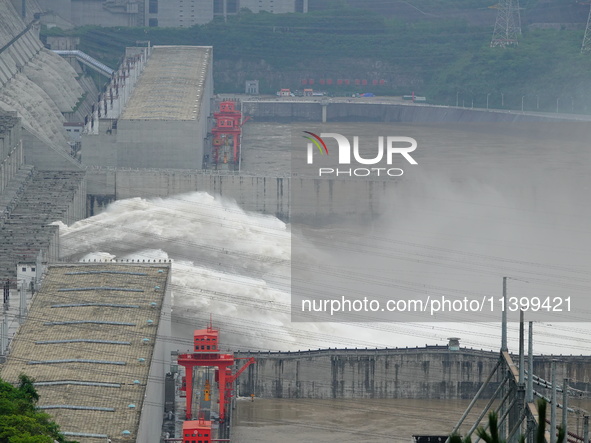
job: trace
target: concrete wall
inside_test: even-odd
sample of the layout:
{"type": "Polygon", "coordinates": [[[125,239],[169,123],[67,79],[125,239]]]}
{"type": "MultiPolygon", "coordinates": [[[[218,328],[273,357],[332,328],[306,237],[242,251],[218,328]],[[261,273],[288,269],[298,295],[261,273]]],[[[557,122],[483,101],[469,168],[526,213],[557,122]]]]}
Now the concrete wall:
{"type": "Polygon", "coordinates": [[[117,136],[117,166],[122,167],[147,168],[157,168],[200,169],[203,161],[203,141],[204,135],[198,121],[174,121],[128,120],[120,119],[117,136]]]}
{"type": "MultiPolygon", "coordinates": [[[[441,106],[407,104],[363,103],[356,98],[357,102],[348,103],[344,102],[329,102],[326,110],[328,122],[345,122],[349,121],[362,122],[419,122],[426,123],[449,122],[507,122],[548,121],[561,121],[561,119],[552,116],[517,112],[471,109],[441,106]]],[[[322,122],[322,106],[319,100],[310,102],[296,101],[242,101],[243,113],[254,117],[258,121],[297,122],[322,122]]]]}
{"type": "Polygon", "coordinates": [[[167,284],[164,298],[160,307],[160,315],[156,337],[148,377],[149,382],[146,387],[145,395],[143,401],[139,427],[136,441],[143,442],[160,441],[156,437],[161,435],[162,429],[164,410],[165,386],[164,382],[166,373],[170,371],[171,357],[171,319],[170,312],[171,300],[170,277],[171,273],[169,271],[167,284]]]}
{"type": "Polygon", "coordinates": [[[88,198],[87,215],[99,214],[111,201],[136,197],[148,198],[155,197],[163,197],[190,192],[200,191],[234,200],[245,210],[273,215],[283,220],[298,222],[312,222],[327,221],[345,216],[350,220],[358,216],[370,218],[380,213],[391,189],[396,185],[396,181],[351,181],[341,180],[216,174],[204,171],[186,170],[91,168],[87,171],[88,183],[88,198]]]}
{"type": "Polygon", "coordinates": [[[71,171],[82,170],[82,168],[78,161],[63,150],[46,143],[45,140],[41,140],[32,134],[25,132],[23,135],[23,143],[25,147],[24,152],[24,163],[33,165],[40,170],[54,171],[65,170],[71,171]]]}
{"type": "Polygon", "coordinates": [[[88,215],[99,213],[110,202],[116,200],[135,197],[163,197],[188,192],[201,191],[219,195],[235,200],[246,210],[275,215],[286,220],[289,216],[289,193],[290,179],[282,177],[271,178],[265,177],[211,174],[203,171],[187,170],[166,170],[150,169],[140,170],[105,168],[92,168],[87,171],[88,177],[88,215]]]}
{"type": "Polygon", "coordinates": [[[128,168],[164,168],[187,169],[201,169],[203,161],[204,127],[201,120],[174,121],[142,120],[128,120],[120,119],[118,123],[118,129],[108,132],[102,129],[106,125],[102,125],[100,133],[83,137],[82,161],[85,165],[128,168]]]}
{"type": "Polygon", "coordinates": [[[11,153],[16,147],[20,145],[21,137],[21,129],[20,120],[16,112],[10,112],[6,113],[0,113],[0,161],[2,161],[11,154],[11,153]]]}
{"type": "MultiPolygon", "coordinates": [[[[258,397],[273,398],[402,398],[467,399],[472,398],[491,372],[499,357],[499,353],[464,349],[450,352],[446,347],[429,346],[425,348],[404,349],[348,350],[339,349],[284,353],[255,353],[241,352],[235,353],[236,357],[255,357],[256,363],[248,368],[240,378],[240,395],[247,396],[253,393],[258,397]]],[[[558,366],[558,381],[565,376],[571,378],[571,386],[586,390],[591,386],[591,357],[563,357],[558,366]]],[[[548,377],[552,356],[536,356],[534,366],[535,375],[548,377]]],[[[485,398],[491,396],[503,377],[498,370],[491,383],[483,393],[485,398]]]]}

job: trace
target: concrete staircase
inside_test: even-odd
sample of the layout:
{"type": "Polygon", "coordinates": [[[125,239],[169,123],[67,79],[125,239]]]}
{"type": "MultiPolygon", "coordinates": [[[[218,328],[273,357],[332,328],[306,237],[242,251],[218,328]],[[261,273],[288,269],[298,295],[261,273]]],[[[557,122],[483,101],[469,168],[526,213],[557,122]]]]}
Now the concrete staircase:
{"type": "Polygon", "coordinates": [[[27,165],[23,165],[0,197],[0,208],[5,202],[7,207],[0,220],[0,250],[4,251],[0,256],[0,281],[9,278],[13,283],[16,278],[16,263],[21,262],[34,262],[39,252],[43,251],[45,261],[55,261],[59,260],[59,228],[49,224],[56,221],[61,221],[68,224],[85,217],[86,181],[84,171],[38,171],[27,165]]]}

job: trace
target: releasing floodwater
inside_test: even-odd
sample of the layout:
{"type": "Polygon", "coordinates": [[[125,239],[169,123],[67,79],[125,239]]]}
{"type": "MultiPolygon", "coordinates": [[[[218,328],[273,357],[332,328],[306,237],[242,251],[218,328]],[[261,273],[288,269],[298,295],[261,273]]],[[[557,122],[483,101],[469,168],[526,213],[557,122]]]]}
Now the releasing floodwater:
{"type": "MultiPolygon", "coordinates": [[[[578,143],[548,144],[542,134],[525,141],[512,134],[496,134],[489,129],[477,130],[355,123],[330,126],[333,132],[356,131],[360,136],[394,132],[415,138],[420,142],[415,156],[419,165],[401,180],[391,206],[367,233],[375,237],[377,228],[388,235],[383,240],[389,251],[383,270],[386,275],[393,269],[393,292],[409,295],[423,290],[443,294],[473,292],[489,296],[500,296],[502,275],[520,278],[509,282],[510,294],[543,295],[562,294],[580,297],[591,289],[588,267],[591,248],[588,224],[591,214],[587,196],[590,190],[588,150],[578,143]]],[[[418,346],[447,343],[447,337],[460,337],[463,346],[498,350],[500,339],[499,316],[493,323],[369,323],[365,324],[291,323],[289,285],[292,235],[289,226],[271,216],[246,213],[233,203],[200,192],[161,199],[133,199],[115,202],[105,212],[61,229],[61,251],[63,258],[172,259],[174,345],[182,351],[190,346],[192,329],[203,326],[211,313],[222,330],[223,345],[230,349],[293,350],[323,347],[418,346]]],[[[251,122],[245,127],[243,171],[281,176],[288,169],[290,125],[251,122]]],[[[589,307],[584,305],[567,319],[564,313],[556,315],[558,321],[570,319],[580,323],[543,322],[536,326],[536,352],[590,354],[586,338],[589,307]]],[[[517,349],[515,325],[510,330],[510,348],[517,349]]]]}

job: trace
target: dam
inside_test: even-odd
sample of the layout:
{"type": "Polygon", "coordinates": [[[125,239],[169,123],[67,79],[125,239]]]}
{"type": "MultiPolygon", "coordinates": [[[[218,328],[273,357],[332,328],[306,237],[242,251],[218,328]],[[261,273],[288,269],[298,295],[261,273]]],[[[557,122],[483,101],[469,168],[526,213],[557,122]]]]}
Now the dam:
{"type": "MultiPolygon", "coordinates": [[[[255,357],[257,364],[247,369],[240,385],[241,395],[268,398],[307,399],[417,399],[464,400],[473,398],[492,371],[498,359],[498,352],[462,348],[452,351],[446,346],[427,346],[412,348],[375,349],[328,349],[286,352],[251,352],[239,351],[234,354],[241,358],[255,357]]],[[[591,356],[545,356],[537,355],[533,357],[535,375],[547,380],[551,378],[550,370],[552,359],[559,359],[557,377],[560,381],[568,377],[573,388],[586,392],[591,386],[591,356]]],[[[482,394],[482,398],[491,398],[504,375],[499,372],[482,394]]]]}

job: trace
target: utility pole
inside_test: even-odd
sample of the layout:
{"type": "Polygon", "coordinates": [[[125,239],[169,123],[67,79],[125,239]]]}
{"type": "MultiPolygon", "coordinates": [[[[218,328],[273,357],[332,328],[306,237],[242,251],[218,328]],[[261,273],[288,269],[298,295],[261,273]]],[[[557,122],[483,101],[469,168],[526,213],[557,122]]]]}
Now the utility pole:
{"type": "Polygon", "coordinates": [[[591,51],[591,6],[590,9],[588,18],[586,28],[582,45],[581,52],[584,53],[591,51]]]}
{"type": "Polygon", "coordinates": [[[491,42],[491,47],[505,47],[518,44],[518,39],[521,35],[521,28],[519,8],[519,0],[500,0],[498,7],[498,12],[491,42]]]}
{"type": "Polygon", "coordinates": [[[524,389],[525,385],[525,366],[524,343],[524,312],[521,308],[520,313],[519,336],[519,380],[518,382],[524,389]]]}
{"type": "Polygon", "coordinates": [[[564,377],[563,384],[563,394],[562,417],[562,421],[561,425],[565,432],[565,435],[568,435],[568,387],[569,379],[564,377]]]}
{"type": "Polygon", "coordinates": [[[533,323],[534,322],[530,321],[528,331],[528,374],[526,400],[529,403],[533,402],[533,372],[534,374],[533,367],[533,323]]]}
{"type": "Polygon", "coordinates": [[[557,440],[556,435],[556,422],[557,400],[556,372],[556,366],[557,360],[552,360],[551,365],[551,378],[552,382],[551,399],[551,416],[549,434],[550,432],[550,443],[556,443],[557,440]]]}
{"type": "Polygon", "coordinates": [[[501,352],[508,351],[507,336],[507,277],[503,277],[503,300],[502,323],[502,335],[501,352]]]}

